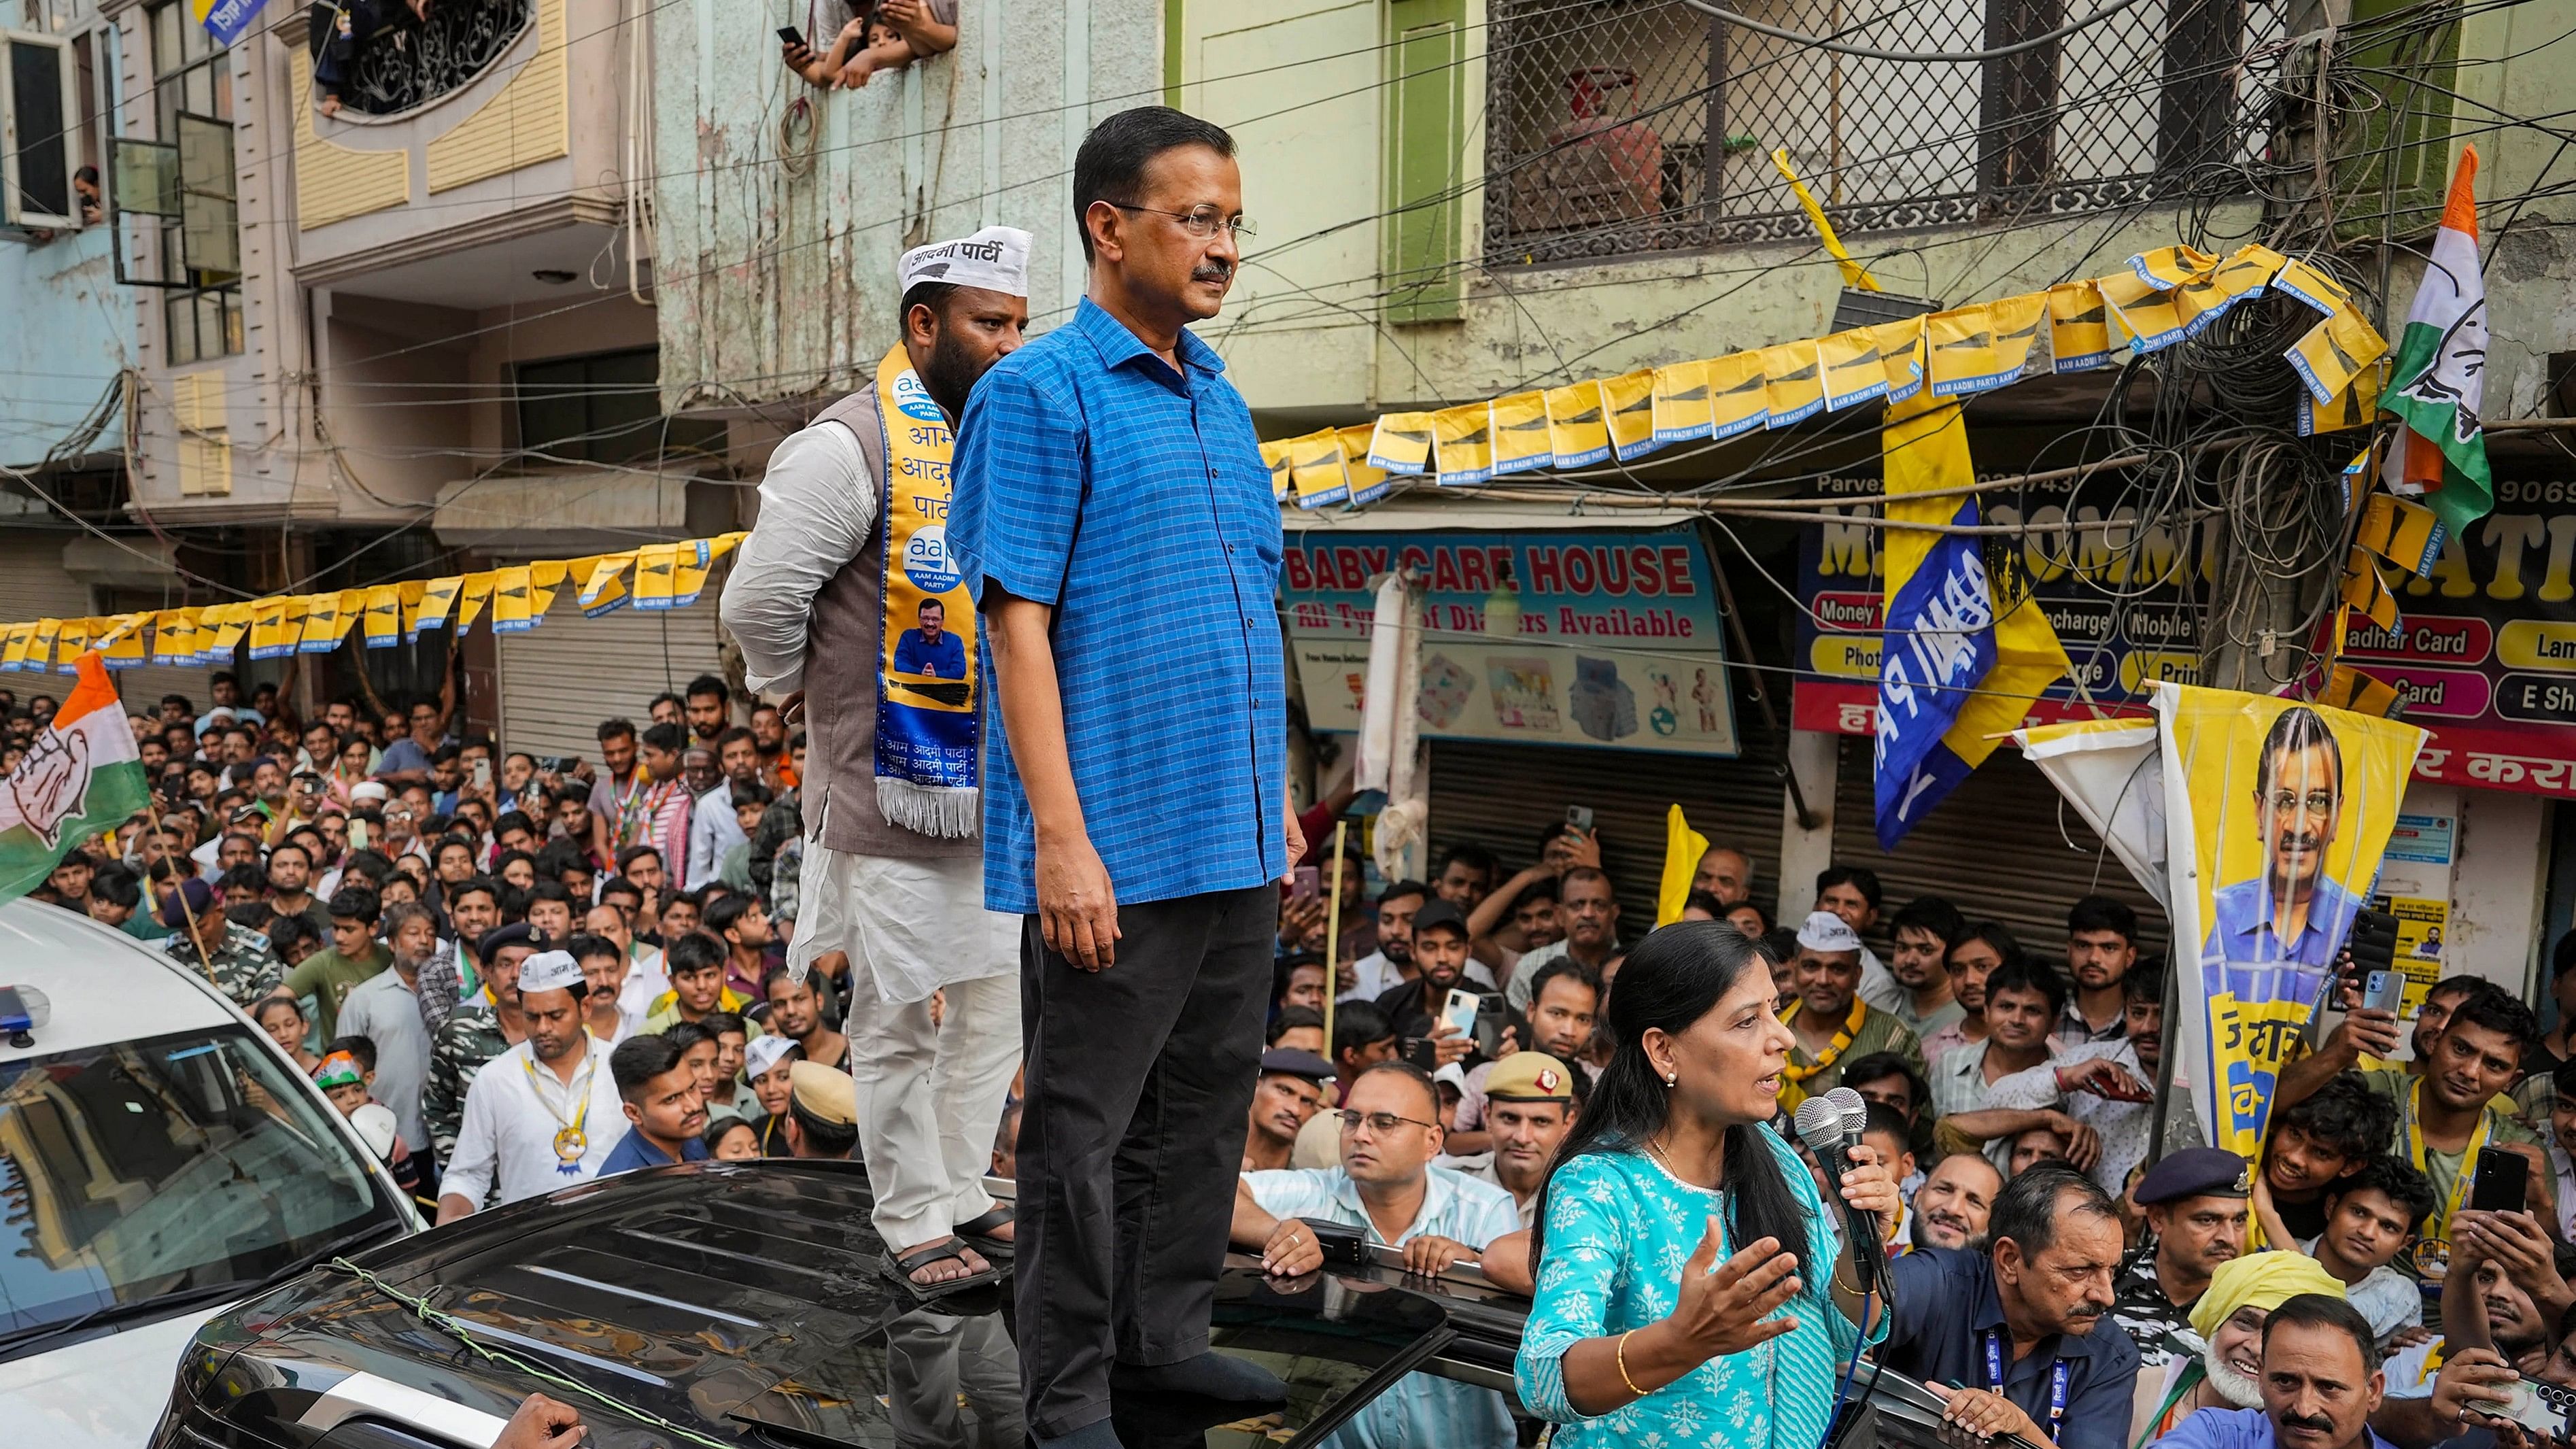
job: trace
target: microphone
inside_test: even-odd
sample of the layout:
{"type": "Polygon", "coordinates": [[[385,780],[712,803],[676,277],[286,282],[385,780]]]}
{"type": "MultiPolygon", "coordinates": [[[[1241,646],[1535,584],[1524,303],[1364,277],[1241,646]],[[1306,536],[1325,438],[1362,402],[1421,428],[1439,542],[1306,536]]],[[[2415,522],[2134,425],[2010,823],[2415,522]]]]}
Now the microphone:
{"type": "MultiPolygon", "coordinates": [[[[1853,1212],[1850,1217],[1867,1229],[1862,1235],[1864,1246],[1856,1256],[1870,1265],[1880,1294],[1892,1304],[1892,1286],[1887,1268],[1885,1241],[1873,1212],[1853,1212]]],[[[1849,1086],[1838,1086],[1823,1095],[1839,1107],[1848,1145],[1859,1145],[1867,1124],[1867,1101],[1849,1086]]],[[[1861,1279],[1865,1292],[1873,1277],[1865,1274],[1861,1279]]]]}
{"type": "Polygon", "coordinates": [[[1795,1126],[1802,1143],[1808,1147],[1824,1173],[1830,1206],[1841,1213],[1854,1252],[1856,1281],[1864,1294],[1871,1292],[1883,1266],[1875,1251],[1879,1241],[1873,1214],[1852,1209],[1842,1198],[1842,1175],[1848,1163],[1847,1149],[1854,1139],[1845,1124],[1844,1104],[1829,1093],[1803,1100],[1795,1112],[1795,1126]]]}

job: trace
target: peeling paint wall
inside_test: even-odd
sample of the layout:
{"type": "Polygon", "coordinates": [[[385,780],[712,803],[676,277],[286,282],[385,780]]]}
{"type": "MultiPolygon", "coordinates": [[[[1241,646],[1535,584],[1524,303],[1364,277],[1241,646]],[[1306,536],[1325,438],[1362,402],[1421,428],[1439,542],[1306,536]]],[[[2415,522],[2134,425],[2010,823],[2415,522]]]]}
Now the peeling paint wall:
{"type": "MultiPolygon", "coordinates": [[[[96,226],[56,235],[42,244],[0,239],[0,308],[10,319],[0,330],[0,370],[10,402],[0,412],[0,461],[21,469],[41,462],[48,451],[66,439],[107,390],[126,360],[125,332],[133,305],[127,292],[114,284],[108,228],[96,226]]],[[[123,418],[120,411],[88,451],[111,454],[122,445],[123,418]]]]}
{"type": "Polygon", "coordinates": [[[906,246],[999,222],[1033,233],[1032,327],[1060,322],[1076,292],[1068,177],[1073,148],[1091,119],[1159,96],[1161,0],[961,0],[959,47],[853,90],[817,91],[783,67],[775,29],[792,23],[824,45],[843,11],[831,4],[698,0],[655,9],[657,188],[656,286],[666,407],[704,409],[820,396],[853,388],[896,335],[895,263],[906,246]]]}

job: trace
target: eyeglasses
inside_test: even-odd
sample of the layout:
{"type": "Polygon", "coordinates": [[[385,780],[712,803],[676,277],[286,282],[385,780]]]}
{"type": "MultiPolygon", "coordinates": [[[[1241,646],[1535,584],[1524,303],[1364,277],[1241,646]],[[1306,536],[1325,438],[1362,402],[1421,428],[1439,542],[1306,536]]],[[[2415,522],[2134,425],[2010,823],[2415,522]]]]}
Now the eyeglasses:
{"type": "Polygon", "coordinates": [[[1380,1134],[1392,1133],[1399,1125],[1409,1125],[1430,1129],[1436,1125],[1386,1112],[1366,1113],[1346,1109],[1335,1112],[1343,1132],[1354,1132],[1364,1124],[1373,1132],[1380,1134]]]}
{"type": "Polygon", "coordinates": [[[1187,213],[1182,213],[1130,204],[1109,202],[1120,210],[1167,216],[1179,221],[1187,234],[1198,239],[1212,238],[1221,230],[1230,233],[1237,239],[1250,238],[1258,235],[1254,225],[1240,216],[1225,218],[1213,205],[1202,205],[1187,213]]]}
{"type": "Polygon", "coordinates": [[[2304,809],[2304,813],[2311,815],[2325,815],[2333,812],[2337,804],[2337,796],[2331,791],[2312,791],[2302,795],[2286,790],[2274,790],[2267,799],[2272,813],[2284,815],[2304,809]]]}

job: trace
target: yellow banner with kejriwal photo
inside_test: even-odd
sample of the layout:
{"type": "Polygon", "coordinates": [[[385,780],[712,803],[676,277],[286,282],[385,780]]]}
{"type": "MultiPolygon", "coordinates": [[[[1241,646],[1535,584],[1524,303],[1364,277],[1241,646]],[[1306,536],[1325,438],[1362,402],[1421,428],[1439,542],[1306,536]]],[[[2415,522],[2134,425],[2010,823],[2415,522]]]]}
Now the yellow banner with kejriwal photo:
{"type": "Polygon", "coordinates": [[[2426,732],[2417,726],[2279,697],[2167,683],[2156,690],[2166,803],[2172,960],[2199,967],[2179,973],[2181,1012],[2176,1081],[2188,1081],[2209,1144],[2258,1161],[2278,1071],[2330,992],[2337,958],[2356,915],[2368,899],[2426,732]]]}

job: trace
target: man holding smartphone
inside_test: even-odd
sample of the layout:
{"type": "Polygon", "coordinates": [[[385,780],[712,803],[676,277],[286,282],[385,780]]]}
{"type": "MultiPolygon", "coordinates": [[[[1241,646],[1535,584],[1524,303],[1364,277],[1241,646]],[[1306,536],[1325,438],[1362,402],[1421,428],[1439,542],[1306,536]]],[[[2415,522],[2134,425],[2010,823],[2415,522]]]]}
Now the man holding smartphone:
{"type": "MultiPolygon", "coordinates": [[[[2398,1123],[2388,1148],[2429,1176],[2438,1203],[2413,1254],[2420,1277],[2430,1285],[2442,1281],[2450,1252],[2448,1226],[2454,1214],[2469,1207],[2479,1159],[2504,1148],[2538,1146],[2538,1136],[2494,1103],[2519,1074],[2524,1056],[2540,1037],[2529,1007],[2493,984],[2482,984],[2453,1009],[2419,1074],[2394,1066],[2361,1072],[2362,1084],[2397,1107],[2398,1123]]],[[[2285,1071],[2271,1110],[2277,1114],[2312,1093],[2322,1084],[2285,1071]]],[[[2355,1050],[2340,1027],[2313,1060],[2348,1061],[2355,1050]]]]}
{"type": "Polygon", "coordinates": [[[1395,1024],[1404,1054],[1427,1072],[1466,1059],[1474,1050],[1473,1032],[1477,998],[1465,979],[1469,943],[1465,916],[1447,900],[1426,901],[1412,919],[1412,951],[1418,977],[1389,989],[1375,1002],[1395,1024]],[[1464,1022],[1452,1016],[1454,998],[1462,999],[1458,1011],[1464,1022]]]}

